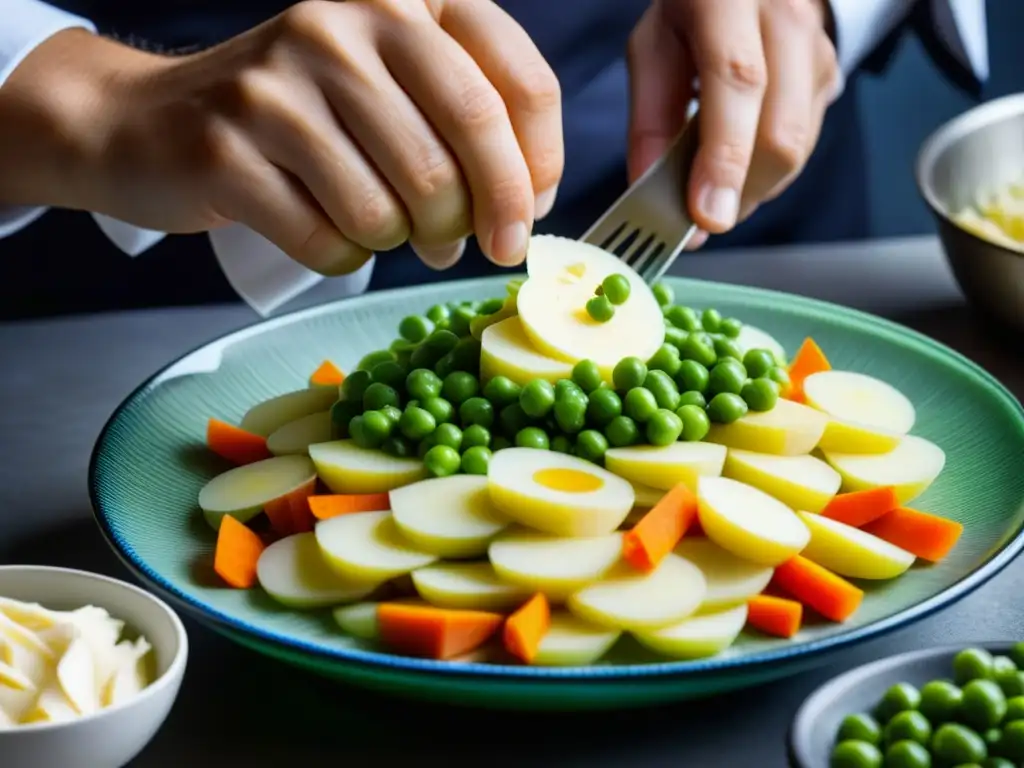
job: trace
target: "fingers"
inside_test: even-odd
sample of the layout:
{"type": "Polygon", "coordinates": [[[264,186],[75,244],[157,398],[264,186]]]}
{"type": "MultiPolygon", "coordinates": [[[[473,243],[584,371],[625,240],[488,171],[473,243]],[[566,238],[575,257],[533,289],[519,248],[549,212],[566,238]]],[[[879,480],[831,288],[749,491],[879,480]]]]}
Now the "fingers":
{"type": "Polygon", "coordinates": [[[687,106],[692,96],[693,66],[685,48],[673,29],[663,21],[660,5],[654,2],[647,10],[630,37],[628,49],[628,64],[631,102],[627,162],[630,182],[635,181],[657,159],[662,155],[682,128],[686,118],[687,106]]]}
{"type": "Polygon", "coordinates": [[[758,3],[754,0],[736,0],[726,3],[716,0],[694,0],[672,6],[682,16],[674,26],[685,34],[700,80],[701,101],[700,130],[703,139],[694,163],[689,194],[689,206],[699,226],[710,233],[724,232],[734,225],[738,217],[741,197],[754,148],[767,79],[765,56],[761,41],[758,3]]]}
{"type": "Polygon", "coordinates": [[[488,0],[447,0],[443,5],[439,20],[442,27],[473,59],[504,101],[511,124],[530,173],[535,194],[535,215],[539,220],[552,209],[563,170],[564,158],[560,88],[557,78],[525,30],[498,5],[488,0]]]}

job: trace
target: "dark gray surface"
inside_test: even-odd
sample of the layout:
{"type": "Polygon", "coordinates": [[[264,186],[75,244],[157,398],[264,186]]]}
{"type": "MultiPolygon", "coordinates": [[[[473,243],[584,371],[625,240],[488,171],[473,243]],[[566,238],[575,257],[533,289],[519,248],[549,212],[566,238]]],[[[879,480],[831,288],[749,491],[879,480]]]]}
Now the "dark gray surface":
{"type": "MultiPolygon", "coordinates": [[[[835,657],[833,666],[785,682],[700,703],[632,713],[571,716],[488,713],[409,704],[327,684],[236,647],[193,622],[187,622],[194,647],[181,697],[164,730],[132,766],[143,768],[191,766],[374,766],[409,758],[421,765],[610,766],[710,768],[781,768],[786,765],[784,743],[787,726],[801,700],[828,675],[871,658],[930,645],[1024,637],[1024,571],[1018,562],[961,603],[915,626],[835,657]]],[[[219,307],[206,309],[168,310],[5,325],[0,335],[0,562],[46,563],[91,569],[124,578],[128,575],[103,542],[93,522],[86,491],[86,469],[92,445],[109,413],[140,381],[183,352],[256,319],[243,307],[219,307]]],[[[1019,344],[980,325],[967,310],[933,239],[912,239],[881,243],[696,256],[680,261],[689,276],[763,286],[823,298],[886,315],[944,341],[989,369],[1019,396],[1024,395],[1024,361],[1019,344]]],[[[312,299],[329,297],[330,285],[323,285],[312,299]]]]}

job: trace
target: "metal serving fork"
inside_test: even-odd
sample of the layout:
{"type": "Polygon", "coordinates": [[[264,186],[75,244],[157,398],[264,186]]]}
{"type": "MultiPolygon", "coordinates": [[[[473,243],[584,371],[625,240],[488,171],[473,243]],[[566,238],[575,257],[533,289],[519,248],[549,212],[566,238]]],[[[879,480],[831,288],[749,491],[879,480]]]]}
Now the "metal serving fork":
{"type": "Polygon", "coordinates": [[[691,168],[698,144],[698,124],[694,114],[669,150],[646,171],[600,218],[580,239],[615,254],[638,273],[649,286],[655,284],[671,265],[698,228],[687,213],[686,194],[691,168]]]}

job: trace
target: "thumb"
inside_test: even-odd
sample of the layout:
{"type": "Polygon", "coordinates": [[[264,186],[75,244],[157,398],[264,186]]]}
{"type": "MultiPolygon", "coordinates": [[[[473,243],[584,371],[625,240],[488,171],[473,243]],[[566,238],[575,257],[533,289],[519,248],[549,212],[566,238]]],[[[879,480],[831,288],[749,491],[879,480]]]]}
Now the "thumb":
{"type": "Polygon", "coordinates": [[[687,108],[693,95],[694,68],[684,45],[663,18],[660,2],[652,2],[630,37],[627,59],[630,79],[630,117],[628,141],[628,169],[630,184],[637,179],[668,147],[685,124],[687,108]]]}

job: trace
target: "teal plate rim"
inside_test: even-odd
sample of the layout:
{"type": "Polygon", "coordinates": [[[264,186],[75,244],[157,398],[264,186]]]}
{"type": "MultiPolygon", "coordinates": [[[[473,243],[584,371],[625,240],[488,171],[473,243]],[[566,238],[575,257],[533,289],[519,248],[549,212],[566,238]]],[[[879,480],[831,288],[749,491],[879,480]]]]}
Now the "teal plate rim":
{"type": "MultiPolygon", "coordinates": [[[[430,674],[467,679],[500,679],[524,682],[594,679],[627,681],[638,678],[704,677],[719,673],[763,668],[774,663],[808,660],[892,632],[931,615],[970,594],[1000,572],[1024,550],[1024,519],[1019,518],[1011,537],[985,561],[959,581],[927,599],[893,615],[819,640],[794,643],[788,647],[737,656],[610,666],[574,667],[539,667],[428,660],[357,649],[328,648],[242,621],[187,594],[156,572],[112,528],[105,512],[105,496],[99,465],[111,453],[110,437],[118,428],[122,412],[160,385],[169,372],[212,345],[224,346],[294,322],[346,308],[358,308],[384,301],[416,296],[419,286],[370,293],[302,309],[254,323],[199,345],[154,373],[123,400],[106,422],[93,448],[88,469],[88,489],[94,517],[105,539],[125,566],[144,582],[197,619],[292,653],[298,652],[331,664],[357,665],[413,674],[430,674]]],[[[1024,405],[990,373],[960,353],[919,332],[875,315],[826,301],[769,289],[727,284],[736,297],[756,303],[785,300],[788,310],[825,311],[869,327],[871,332],[894,341],[912,340],[931,355],[947,360],[1004,399],[1024,425],[1024,405]]],[[[450,282],[451,287],[481,288],[491,283],[504,284],[505,278],[488,277],[450,282]]],[[[673,282],[700,285],[726,285],[689,278],[671,278],[673,282]]]]}

